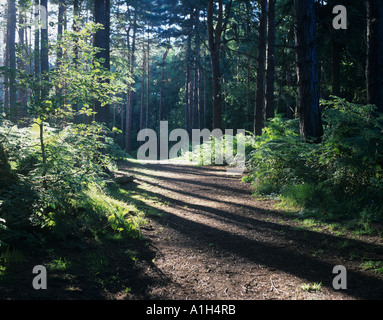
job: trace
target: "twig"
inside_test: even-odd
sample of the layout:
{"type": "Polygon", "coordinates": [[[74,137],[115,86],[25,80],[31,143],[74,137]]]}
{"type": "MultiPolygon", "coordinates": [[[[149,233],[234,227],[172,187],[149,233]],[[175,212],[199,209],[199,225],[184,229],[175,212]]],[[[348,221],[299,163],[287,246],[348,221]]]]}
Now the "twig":
{"type": "Polygon", "coordinates": [[[271,285],[271,290],[275,289],[277,293],[278,295],[279,293],[279,292],[277,288],[276,288],[272,279],[272,277],[270,277],[271,285]]]}

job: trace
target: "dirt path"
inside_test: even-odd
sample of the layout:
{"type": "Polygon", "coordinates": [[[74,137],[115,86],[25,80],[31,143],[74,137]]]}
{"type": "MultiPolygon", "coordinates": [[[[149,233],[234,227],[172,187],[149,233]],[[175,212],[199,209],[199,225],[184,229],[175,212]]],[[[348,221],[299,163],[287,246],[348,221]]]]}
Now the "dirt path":
{"type": "Polygon", "coordinates": [[[241,177],[228,175],[222,167],[199,167],[165,163],[166,164],[132,165],[121,167],[122,171],[134,174],[136,178],[134,183],[141,188],[149,195],[158,198],[151,206],[162,212],[161,216],[150,216],[149,224],[143,228],[143,232],[155,252],[154,265],[158,279],[152,282],[147,289],[147,298],[160,299],[323,299],[383,299],[383,279],[375,272],[363,269],[361,265],[366,259],[375,260],[383,260],[383,239],[378,237],[357,236],[344,234],[338,237],[333,230],[316,230],[304,228],[294,217],[274,209],[272,201],[257,201],[251,194],[251,186],[241,182],[241,177]],[[332,271],[335,265],[344,265],[347,269],[348,290],[335,291],[332,286],[334,275],[332,271]],[[320,290],[313,290],[314,283],[321,283],[320,290]],[[311,290],[302,290],[303,283],[311,286],[311,290]]]}

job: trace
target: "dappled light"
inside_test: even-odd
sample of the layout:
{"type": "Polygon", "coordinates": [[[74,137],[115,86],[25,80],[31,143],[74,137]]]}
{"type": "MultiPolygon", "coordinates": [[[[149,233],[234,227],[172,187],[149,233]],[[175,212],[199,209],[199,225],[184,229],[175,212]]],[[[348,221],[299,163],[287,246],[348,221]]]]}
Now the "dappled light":
{"type": "Polygon", "coordinates": [[[0,300],[122,300],[134,302],[123,306],[126,313],[140,317],[202,315],[243,317],[260,313],[253,302],[260,300],[383,300],[383,66],[383,1],[264,0],[93,0],[0,0],[0,300]]]}

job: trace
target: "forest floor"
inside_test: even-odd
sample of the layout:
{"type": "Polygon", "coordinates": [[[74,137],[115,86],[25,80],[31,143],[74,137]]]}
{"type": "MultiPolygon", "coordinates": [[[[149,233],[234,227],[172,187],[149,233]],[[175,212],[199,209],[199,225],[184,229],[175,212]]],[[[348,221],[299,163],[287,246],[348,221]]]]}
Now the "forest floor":
{"type": "MultiPolygon", "coordinates": [[[[77,250],[69,249],[48,258],[46,263],[50,263],[48,283],[48,290],[31,290],[31,270],[25,273],[21,264],[11,272],[16,275],[19,268],[19,276],[11,276],[0,284],[0,299],[44,298],[51,299],[76,299],[197,300],[344,300],[383,299],[383,275],[372,267],[374,263],[383,261],[383,242],[382,233],[359,234],[327,223],[301,218],[295,213],[288,213],[276,207],[276,201],[254,198],[250,184],[241,182],[241,176],[228,175],[224,167],[201,167],[175,163],[149,164],[145,165],[131,162],[120,165],[120,173],[134,175],[134,181],[124,186],[125,190],[136,191],[145,196],[134,199],[141,202],[147,213],[147,223],[142,226],[143,238],[139,240],[111,241],[102,245],[77,250]],[[334,278],[333,269],[338,264],[347,268],[347,290],[334,290],[332,283],[334,278]]],[[[28,264],[42,264],[38,254],[30,253],[28,264]]]]}

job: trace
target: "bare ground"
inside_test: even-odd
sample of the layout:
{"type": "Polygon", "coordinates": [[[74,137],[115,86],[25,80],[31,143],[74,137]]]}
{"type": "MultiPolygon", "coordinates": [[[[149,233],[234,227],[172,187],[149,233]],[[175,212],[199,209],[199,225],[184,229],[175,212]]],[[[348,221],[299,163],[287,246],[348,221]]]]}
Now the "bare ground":
{"type": "Polygon", "coordinates": [[[366,260],[383,260],[383,238],[376,236],[356,236],[350,232],[339,236],[332,230],[303,228],[295,216],[275,209],[273,200],[257,200],[252,196],[251,185],[241,182],[241,177],[228,175],[224,167],[200,167],[167,163],[125,167],[121,169],[135,175],[135,182],[144,188],[148,194],[159,198],[150,205],[162,211],[162,216],[152,216],[143,231],[155,253],[153,266],[162,280],[148,285],[146,299],[197,299],[262,300],[279,299],[288,300],[297,299],[302,300],[309,299],[326,300],[383,299],[383,277],[374,271],[362,269],[361,264],[366,260]],[[332,272],[335,265],[344,265],[347,269],[347,290],[334,290],[332,284],[334,276],[332,272]],[[320,290],[312,290],[313,283],[321,283],[320,290]],[[302,290],[302,284],[309,284],[311,289],[302,290]]]}

